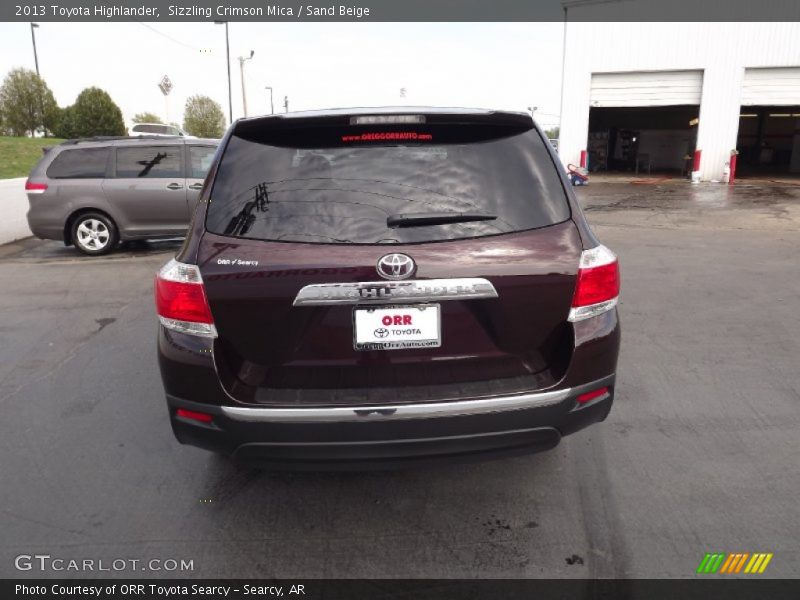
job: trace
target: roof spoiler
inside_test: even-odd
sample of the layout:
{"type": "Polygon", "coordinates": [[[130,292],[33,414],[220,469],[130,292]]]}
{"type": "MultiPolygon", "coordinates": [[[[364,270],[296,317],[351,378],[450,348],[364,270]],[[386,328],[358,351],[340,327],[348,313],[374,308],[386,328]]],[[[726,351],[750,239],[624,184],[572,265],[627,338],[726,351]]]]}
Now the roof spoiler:
{"type": "Polygon", "coordinates": [[[240,119],[233,123],[233,130],[238,134],[246,136],[248,132],[262,131],[266,129],[287,129],[300,128],[312,125],[330,125],[348,128],[355,125],[366,124],[370,121],[374,124],[386,122],[392,117],[401,118],[419,117],[419,122],[430,124],[490,124],[494,125],[531,126],[532,117],[526,113],[473,109],[447,109],[423,107],[400,107],[385,109],[363,108],[308,111],[263,116],[240,119]]]}
{"type": "Polygon", "coordinates": [[[183,139],[183,137],[179,135],[151,135],[144,134],[140,135],[116,136],[95,136],[83,138],[77,138],[65,140],[61,145],[74,145],[82,143],[100,142],[124,140],[163,140],[166,138],[173,139],[183,139]]]}

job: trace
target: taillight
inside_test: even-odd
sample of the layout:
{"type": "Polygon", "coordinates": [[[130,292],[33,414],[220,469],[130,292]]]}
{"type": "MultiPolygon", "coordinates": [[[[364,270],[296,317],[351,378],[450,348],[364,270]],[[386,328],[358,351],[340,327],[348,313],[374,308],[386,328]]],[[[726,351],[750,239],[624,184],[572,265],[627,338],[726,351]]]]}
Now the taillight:
{"type": "Polygon", "coordinates": [[[196,421],[204,423],[211,423],[213,419],[212,415],[205,413],[197,412],[179,408],[176,412],[176,416],[182,418],[196,421]]]}
{"type": "Polygon", "coordinates": [[[33,182],[28,179],[25,184],[25,191],[28,193],[36,193],[40,194],[45,192],[48,188],[48,185],[45,183],[41,183],[33,182]]]}
{"type": "Polygon", "coordinates": [[[207,300],[201,275],[197,266],[181,263],[172,258],[157,274],[155,282],[155,297],[156,307],[160,322],[166,328],[185,333],[207,337],[216,337],[217,333],[207,300]]]}
{"type": "Polygon", "coordinates": [[[600,245],[589,250],[584,251],[581,256],[576,287],[568,320],[574,322],[595,316],[612,309],[617,305],[620,287],[620,278],[617,257],[605,246],[600,245]]]}
{"type": "Polygon", "coordinates": [[[576,401],[581,404],[589,402],[595,399],[603,396],[609,393],[609,387],[603,387],[598,389],[587,392],[580,395],[576,398],[576,401]]]}

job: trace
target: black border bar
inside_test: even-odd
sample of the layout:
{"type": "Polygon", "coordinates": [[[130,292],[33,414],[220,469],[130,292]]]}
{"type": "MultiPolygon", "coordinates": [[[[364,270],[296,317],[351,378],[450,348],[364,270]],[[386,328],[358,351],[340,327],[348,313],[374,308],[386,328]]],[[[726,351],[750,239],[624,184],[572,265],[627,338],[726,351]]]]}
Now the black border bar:
{"type": "Polygon", "coordinates": [[[137,21],[162,22],[244,21],[261,22],[345,21],[356,22],[536,22],[565,20],[591,22],[614,21],[637,22],[655,21],[670,22],[687,22],[800,21],[800,2],[796,0],[367,0],[4,0],[0,5],[0,21],[82,22],[137,21]]]}
{"type": "Polygon", "coordinates": [[[455,599],[484,600],[677,600],[796,600],[800,595],[800,580],[758,579],[743,577],[702,576],[703,578],[663,580],[596,580],[578,579],[556,580],[551,579],[533,580],[320,580],[316,579],[228,580],[154,580],[76,579],[66,580],[44,579],[4,579],[0,585],[0,597],[4,600],[27,598],[54,600],[97,598],[108,600],[136,598],[152,600],[219,599],[241,600],[275,598],[311,600],[448,600],[455,599]],[[206,590],[214,586],[230,587],[228,595],[199,593],[191,586],[199,586],[206,590]],[[281,588],[282,593],[245,593],[245,586],[281,588]],[[100,588],[100,593],[66,593],[69,589],[100,588]],[[17,586],[38,587],[38,593],[26,593],[17,586]],[[292,587],[302,586],[302,593],[291,593],[292,587]],[[170,590],[170,594],[158,592],[158,588],[170,590]]]}

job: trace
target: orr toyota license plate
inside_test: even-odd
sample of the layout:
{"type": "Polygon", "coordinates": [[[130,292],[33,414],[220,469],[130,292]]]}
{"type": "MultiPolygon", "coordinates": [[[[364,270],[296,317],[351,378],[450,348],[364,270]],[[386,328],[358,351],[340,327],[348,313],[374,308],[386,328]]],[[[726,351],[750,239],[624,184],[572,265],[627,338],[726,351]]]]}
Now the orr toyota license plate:
{"type": "Polygon", "coordinates": [[[359,350],[384,350],[441,347],[440,304],[419,304],[401,306],[380,306],[358,307],[354,309],[353,317],[354,329],[354,349],[359,350]]]}

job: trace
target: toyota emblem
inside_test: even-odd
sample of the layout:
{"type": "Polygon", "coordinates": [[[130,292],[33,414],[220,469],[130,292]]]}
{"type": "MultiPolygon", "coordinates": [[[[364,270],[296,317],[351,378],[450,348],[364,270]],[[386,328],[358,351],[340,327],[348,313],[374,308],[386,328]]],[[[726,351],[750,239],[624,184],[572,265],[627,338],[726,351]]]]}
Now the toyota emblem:
{"type": "Polygon", "coordinates": [[[383,338],[387,337],[390,333],[388,329],[384,328],[379,328],[374,330],[374,336],[377,338],[383,338]]]}
{"type": "Polygon", "coordinates": [[[398,280],[407,278],[411,276],[415,269],[415,264],[412,258],[408,255],[397,253],[385,255],[379,259],[376,267],[379,274],[386,279],[398,280]]]}

